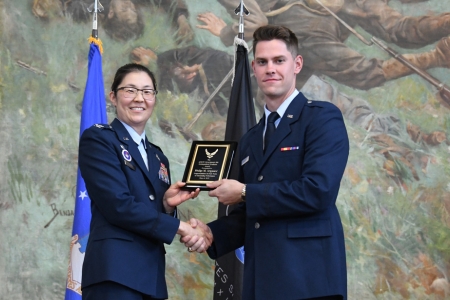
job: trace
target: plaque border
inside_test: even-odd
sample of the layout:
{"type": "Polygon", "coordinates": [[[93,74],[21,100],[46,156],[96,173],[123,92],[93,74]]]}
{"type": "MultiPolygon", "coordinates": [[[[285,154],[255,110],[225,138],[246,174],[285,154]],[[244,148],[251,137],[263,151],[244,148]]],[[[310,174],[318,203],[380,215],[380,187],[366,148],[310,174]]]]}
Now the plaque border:
{"type": "Polygon", "coordinates": [[[183,177],[182,182],[185,182],[187,184],[182,188],[191,190],[198,188],[201,190],[212,190],[205,185],[212,181],[210,180],[205,181],[199,180],[191,180],[193,170],[199,149],[209,147],[226,147],[226,151],[222,163],[221,169],[218,180],[224,179],[228,178],[230,172],[231,166],[232,161],[236,152],[237,146],[237,142],[233,141],[200,141],[192,141],[191,147],[183,177]]]}

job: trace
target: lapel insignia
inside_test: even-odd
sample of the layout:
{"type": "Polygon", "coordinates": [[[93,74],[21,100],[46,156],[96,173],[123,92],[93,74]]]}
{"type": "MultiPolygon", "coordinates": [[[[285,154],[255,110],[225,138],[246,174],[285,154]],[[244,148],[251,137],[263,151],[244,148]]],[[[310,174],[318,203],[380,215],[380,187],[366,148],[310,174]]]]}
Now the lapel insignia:
{"type": "Polygon", "coordinates": [[[170,182],[167,168],[165,166],[163,163],[160,163],[160,168],[158,173],[159,177],[159,179],[163,181],[168,184],[170,184],[170,182]]]}
{"type": "Polygon", "coordinates": [[[293,115],[289,114],[288,113],[287,118],[293,118],[293,115]]]}
{"type": "Polygon", "coordinates": [[[156,158],[160,161],[160,159],[158,155],[159,154],[156,154],[156,158]]]}
{"type": "Polygon", "coordinates": [[[249,156],[248,156],[241,161],[241,166],[248,162],[249,160],[249,156]]]}
{"type": "Polygon", "coordinates": [[[127,137],[123,137],[123,141],[124,140],[128,141],[130,139],[127,137]]]}

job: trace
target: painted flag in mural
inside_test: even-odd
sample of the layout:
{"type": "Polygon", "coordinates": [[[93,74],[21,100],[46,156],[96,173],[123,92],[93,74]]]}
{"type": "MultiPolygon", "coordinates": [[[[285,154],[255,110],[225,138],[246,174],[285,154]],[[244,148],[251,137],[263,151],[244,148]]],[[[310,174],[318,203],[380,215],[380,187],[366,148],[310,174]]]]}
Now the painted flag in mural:
{"type": "MultiPolygon", "coordinates": [[[[90,219],[91,221],[90,199],[87,193],[84,180],[81,175],[78,167],[74,218],[71,243],[70,246],[70,256],[65,297],[65,300],[77,300],[81,299],[81,280],[82,266],[89,233],[90,219]]],[[[100,40],[90,37],[90,49],[88,57],[88,72],[81,113],[80,130],[80,137],[85,129],[97,123],[108,123],[107,119],[104,87],[102,71],[102,58],[101,54],[102,46],[100,40]]]]}
{"type": "MultiPolygon", "coordinates": [[[[231,92],[226,125],[225,140],[230,141],[239,141],[242,136],[252,127],[256,125],[256,119],[251,86],[250,71],[248,56],[248,47],[245,41],[236,37],[235,42],[236,48],[235,75],[231,92]]],[[[233,252],[221,257],[216,260],[216,265],[214,293],[214,300],[237,299],[241,299],[242,295],[243,266],[244,262],[244,250],[243,247],[233,252]]],[[[234,159],[230,172],[229,178],[234,179],[238,179],[239,169],[239,164],[238,159],[234,159]]],[[[219,203],[218,216],[219,218],[225,215],[233,209],[233,206],[229,207],[219,203]]],[[[235,157],[239,158],[239,153],[236,153],[235,157]]]]}

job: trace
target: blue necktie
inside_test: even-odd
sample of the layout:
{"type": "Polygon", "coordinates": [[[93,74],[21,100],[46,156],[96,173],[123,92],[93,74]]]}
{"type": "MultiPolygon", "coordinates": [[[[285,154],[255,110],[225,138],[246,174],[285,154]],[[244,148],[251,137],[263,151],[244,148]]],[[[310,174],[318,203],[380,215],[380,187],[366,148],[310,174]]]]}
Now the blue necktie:
{"type": "Polygon", "coordinates": [[[144,143],[146,142],[142,139],[140,145],[139,143],[138,148],[140,152],[145,164],[147,168],[148,171],[148,162],[147,153],[145,149],[144,143]]]}
{"type": "Polygon", "coordinates": [[[268,146],[273,135],[276,129],[275,124],[275,122],[279,117],[278,113],[275,111],[276,112],[271,112],[267,120],[267,125],[264,140],[264,151],[268,146]]]}

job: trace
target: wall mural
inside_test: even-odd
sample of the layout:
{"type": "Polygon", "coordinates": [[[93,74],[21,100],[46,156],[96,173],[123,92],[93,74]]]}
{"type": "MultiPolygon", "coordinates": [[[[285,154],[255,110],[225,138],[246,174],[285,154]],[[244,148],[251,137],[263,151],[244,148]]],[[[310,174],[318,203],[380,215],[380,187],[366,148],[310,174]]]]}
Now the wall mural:
{"type": "MultiPolygon", "coordinates": [[[[252,14],[246,18],[245,37],[251,39],[252,32],[262,23],[286,24],[298,35],[305,64],[297,85],[308,98],[334,102],[344,114],[351,144],[350,156],[337,203],[345,228],[348,265],[349,299],[450,299],[450,146],[448,141],[450,102],[440,84],[450,85],[450,2],[446,0],[361,0],[321,1],[341,19],[338,20],[314,0],[292,1],[248,1],[244,2],[252,14]],[[420,70],[413,71],[393,57],[397,53],[418,65],[420,70]]],[[[87,10],[94,0],[2,0],[0,4],[1,11],[0,70],[0,248],[0,299],[63,299],[71,238],[75,193],[80,112],[87,72],[88,39],[92,28],[92,16],[87,10]]],[[[102,0],[104,9],[99,18],[99,36],[104,45],[103,66],[106,96],[116,68],[132,60],[147,65],[158,74],[159,92],[156,109],[146,128],[150,140],[161,147],[171,161],[172,180],[181,180],[192,139],[223,139],[230,86],[229,79],[203,111],[201,106],[219,85],[233,66],[235,18],[233,11],[239,1],[233,0],[204,1],[184,0],[102,0]]],[[[167,277],[170,299],[213,299],[214,263],[207,256],[188,253],[183,245],[175,240],[167,249],[167,277]]],[[[180,205],[181,219],[186,220],[194,216],[207,222],[217,218],[217,201],[202,193],[200,197],[180,205]]],[[[255,88],[258,119],[261,113],[261,102],[255,88]]],[[[112,107],[107,103],[109,121],[115,117],[112,107]]]]}

